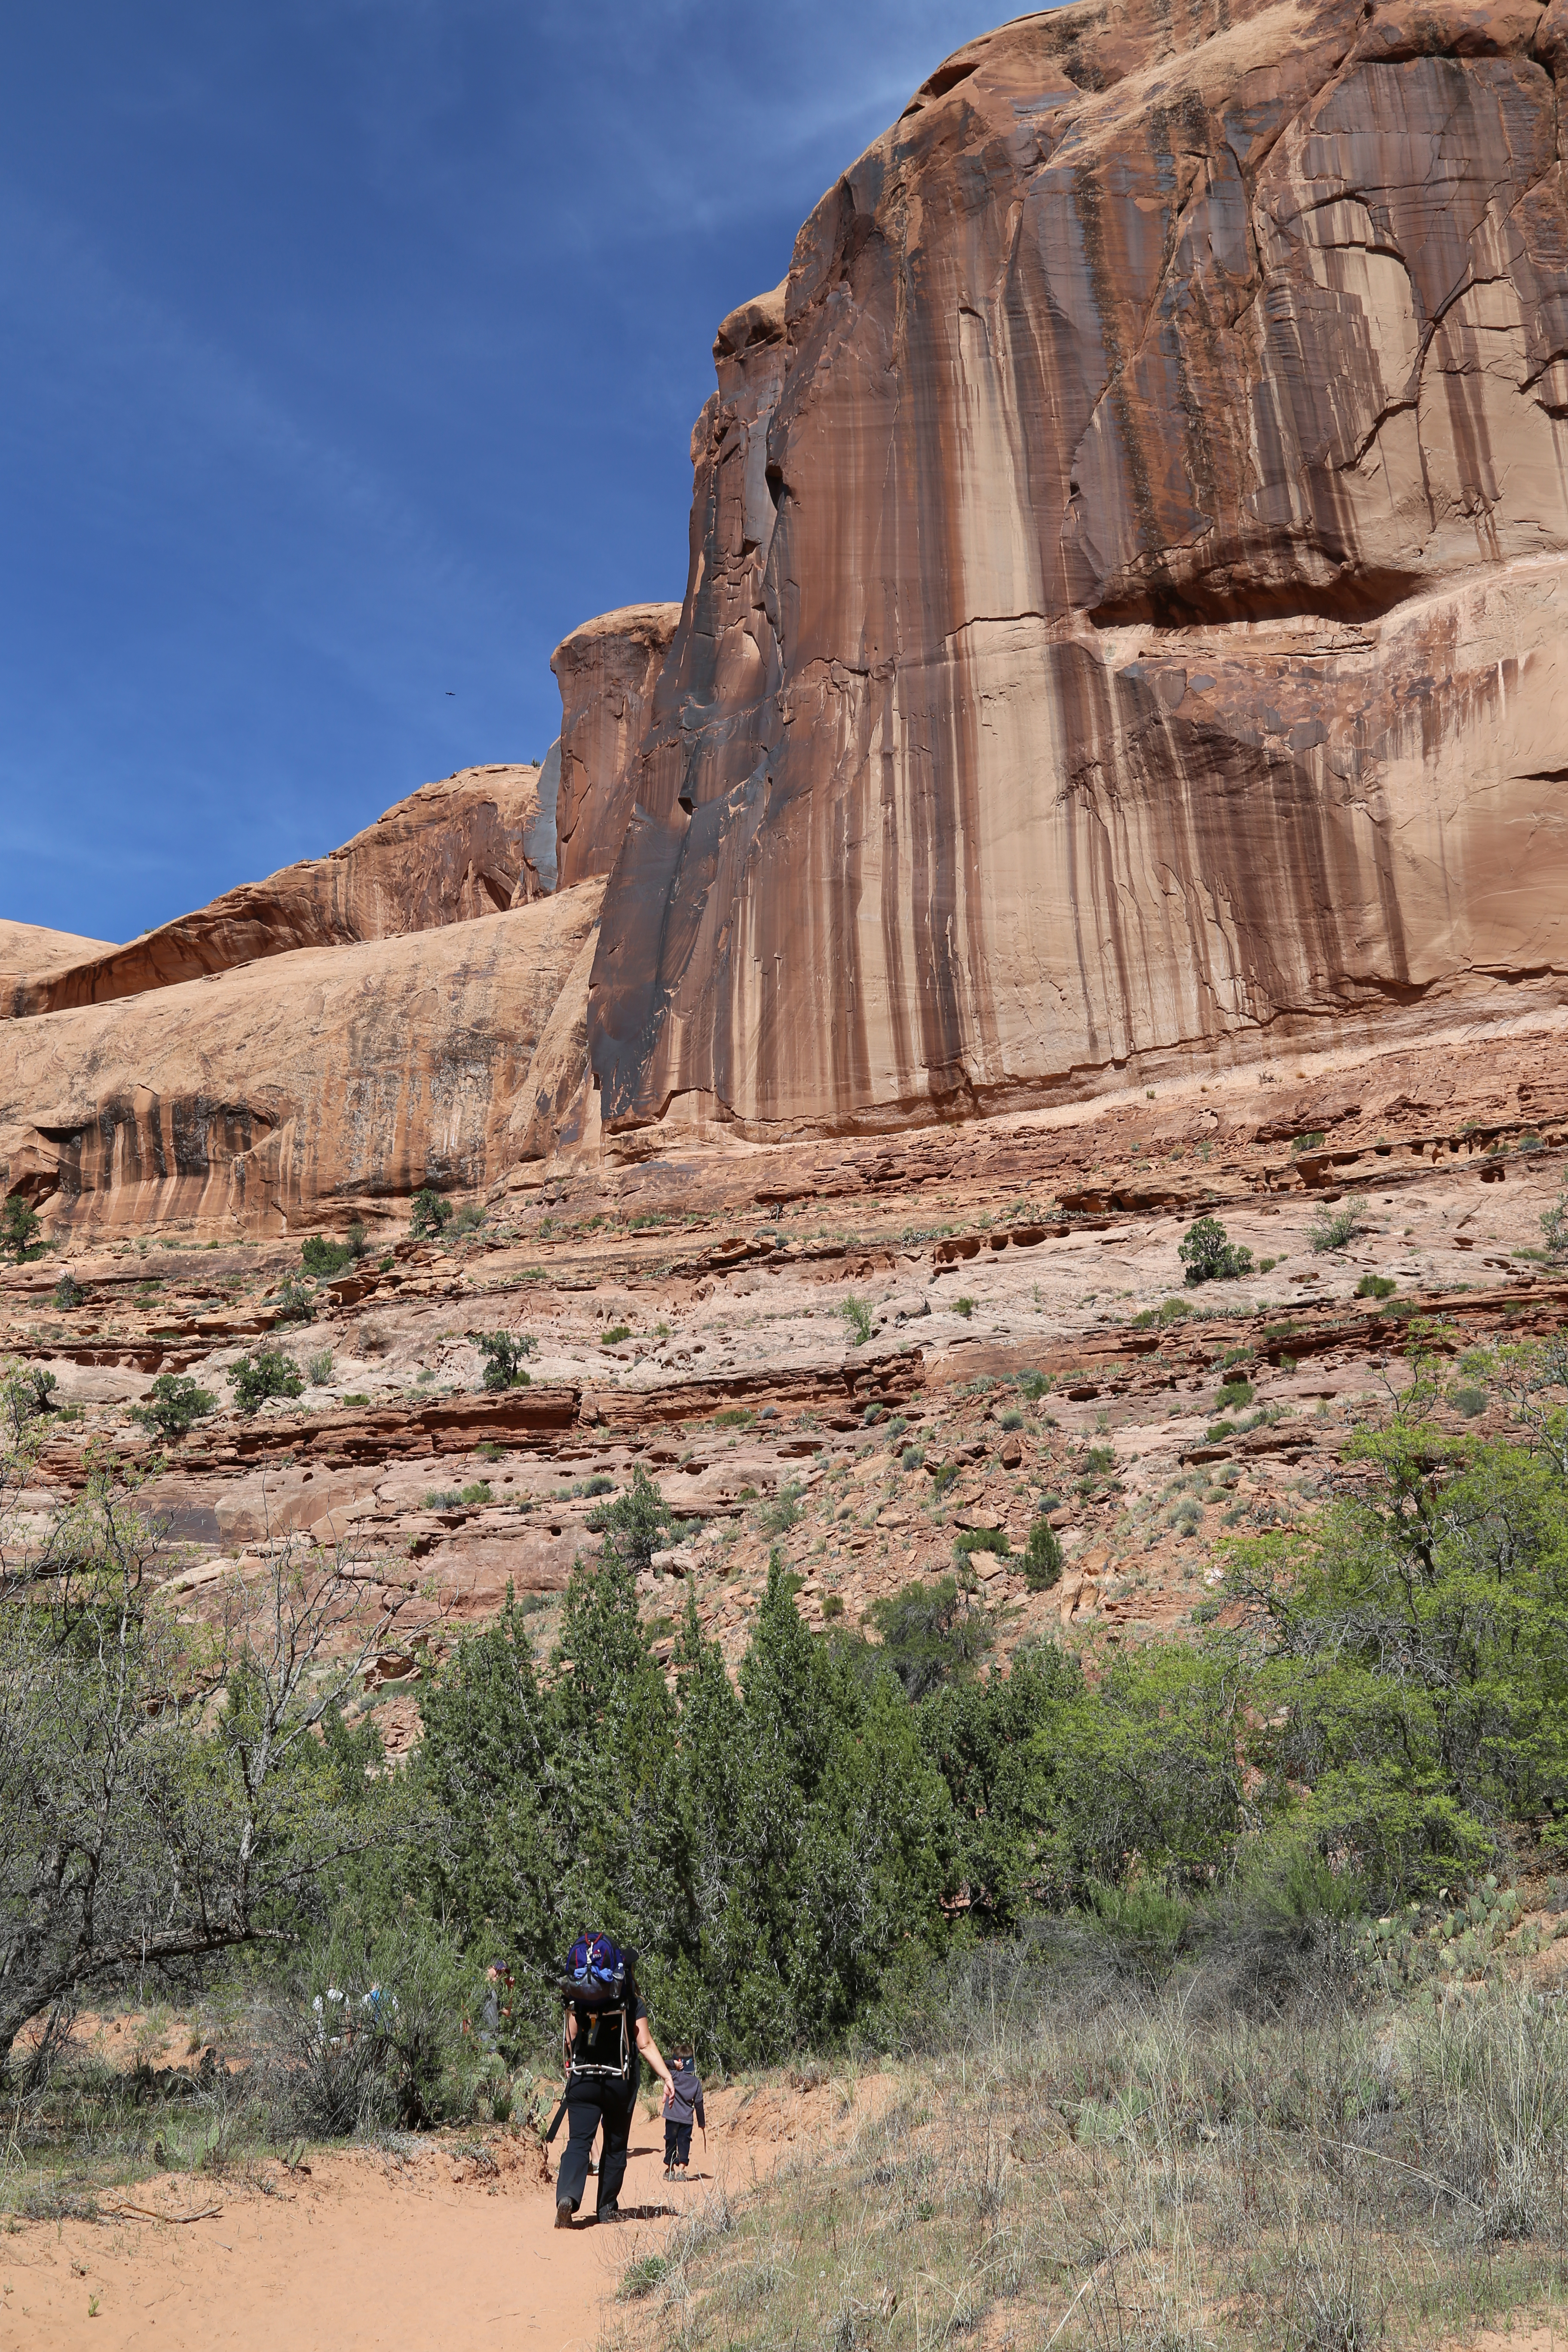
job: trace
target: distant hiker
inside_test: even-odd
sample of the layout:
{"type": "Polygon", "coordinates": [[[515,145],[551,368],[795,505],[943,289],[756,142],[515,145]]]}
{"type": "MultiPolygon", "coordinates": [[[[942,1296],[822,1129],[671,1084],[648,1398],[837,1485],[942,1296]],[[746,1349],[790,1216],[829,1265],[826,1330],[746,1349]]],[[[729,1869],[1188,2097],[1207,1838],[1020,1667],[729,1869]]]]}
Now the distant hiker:
{"type": "Polygon", "coordinates": [[[584,2194],[595,2131],[604,2127],[595,2217],[603,2222],[616,2218],[640,2077],[639,2051],[673,2097],[675,2083],[651,2035],[646,2004],[636,1989],[636,1954],[623,1951],[605,1934],[581,1936],[569,1956],[560,1986],[565,2006],[563,2032],[564,2108],[568,2120],[568,2144],[561,2163],[556,2189],[556,2228],[570,2228],[584,2194]]]}
{"type": "Polygon", "coordinates": [[[510,2019],[511,2012],[512,1974],[503,1958],[489,1963],[486,1970],[486,1989],[480,2011],[480,2046],[488,2052],[495,2051],[502,2029],[503,2020],[510,2019]]]}
{"type": "Polygon", "coordinates": [[[665,2139],[665,2179],[687,2178],[693,2117],[706,2135],[702,2087],[695,2068],[693,2053],[679,2050],[672,2053],[673,2079],[664,2103],[665,2139]]]}

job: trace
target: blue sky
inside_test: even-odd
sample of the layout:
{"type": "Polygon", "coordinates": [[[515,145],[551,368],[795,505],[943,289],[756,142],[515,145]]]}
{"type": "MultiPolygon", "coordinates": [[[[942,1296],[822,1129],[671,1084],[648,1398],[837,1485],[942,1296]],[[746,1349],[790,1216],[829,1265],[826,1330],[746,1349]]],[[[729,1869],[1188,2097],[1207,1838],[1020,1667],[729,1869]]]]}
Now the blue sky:
{"type": "Polygon", "coordinates": [[[324,852],[418,784],[467,763],[541,754],[559,718],[549,652],[583,618],[627,601],[679,596],[685,582],[689,425],[712,386],[710,337],[723,312],[783,276],[799,221],[942,57],[1006,12],[961,0],[780,0],[773,5],[578,0],[75,0],[12,16],[0,99],[0,916],[122,940],[297,856],[324,852]]]}

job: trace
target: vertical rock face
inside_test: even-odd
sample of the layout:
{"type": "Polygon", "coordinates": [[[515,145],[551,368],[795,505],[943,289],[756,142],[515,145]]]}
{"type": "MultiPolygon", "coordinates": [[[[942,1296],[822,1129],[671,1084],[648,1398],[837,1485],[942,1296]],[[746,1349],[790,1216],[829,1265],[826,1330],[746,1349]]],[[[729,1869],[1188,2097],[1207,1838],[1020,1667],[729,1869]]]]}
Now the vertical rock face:
{"type": "Polygon", "coordinates": [[[805,223],[784,285],[724,320],[714,346],[719,388],[698,422],[689,591],[624,802],[637,804],[605,898],[587,1027],[605,1126],[643,1122],[695,1089],[753,1129],[890,1125],[1086,1088],[1138,1057],[1243,1055],[1258,1037],[1361,1027],[1557,983],[1568,937],[1568,238],[1554,75],[1568,68],[1565,1],[1318,5],[1089,1],[1005,26],[949,59],[805,223]]]}
{"type": "Polygon", "coordinates": [[[16,1018],[114,1000],[198,978],[298,949],[391,939],[485,915],[539,896],[549,887],[539,867],[554,857],[552,819],[541,809],[540,769],[499,763],[466,770],[421,788],[327,857],[306,860],[226,893],[209,905],[126,944],[42,970],[37,956],[5,965],[5,932],[0,932],[0,1016],[16,1018]]]}
{"type": "Polygon", "coordinates": [[[637,755],[647,727],[653,691],[683,608],[671,603],[631,606],[595,618],[563,640],[551,658],[563,699],[559,792],[555,805],[557,880],[561,887],[611,872],[630,814],[637,780],[637,755]]]}

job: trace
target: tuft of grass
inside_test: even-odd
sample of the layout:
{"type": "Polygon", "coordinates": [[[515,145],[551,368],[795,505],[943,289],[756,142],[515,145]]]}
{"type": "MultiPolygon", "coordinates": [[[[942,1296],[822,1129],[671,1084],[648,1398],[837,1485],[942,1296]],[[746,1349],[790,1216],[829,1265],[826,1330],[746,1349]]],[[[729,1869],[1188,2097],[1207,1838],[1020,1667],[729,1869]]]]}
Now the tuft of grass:
{"type": "Polygon", "coordinates": [[[1359,1297],[1381,1300],[1393,1296],[1397,1286],[1395,1281],[1392,1278],[1369,1273],[1363,1276],[1357,1283],[1354,1295],[1359,1297]]]}
{"type": "Polygon", "coordinates": [[[970,1319],[977,1302],[970,1296],[965,1295],[953,1299],[953,1311],[963,1319],[970,1319]]]}
{"type": "Polygon", "coordinates": [[[1319,1211],[1309,1226],[1307,1238],[1313,1252],[1319,1255],[1342,1252],[1367,1229],[1368,1222],[1364,1210],[1359,1203],[1348,1202],[1331,1214],[1326,1207],[1319,1211]]]}

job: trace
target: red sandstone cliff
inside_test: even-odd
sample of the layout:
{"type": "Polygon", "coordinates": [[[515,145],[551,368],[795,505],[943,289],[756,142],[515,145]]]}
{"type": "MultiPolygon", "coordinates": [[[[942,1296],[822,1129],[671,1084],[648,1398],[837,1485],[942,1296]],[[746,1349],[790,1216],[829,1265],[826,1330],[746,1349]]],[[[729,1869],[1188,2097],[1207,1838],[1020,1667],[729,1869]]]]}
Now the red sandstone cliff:
{"type": "Polygon", "coordinates": [[[261,882],[239,886],[200,909],[121,947],[44,969],[36,956],[6,962],[6,936],[21,926],[0,929],[0,1014],[15,1018],[113,1000],[193,980],[293,950],[390,939],[487,915],[541,894],[541,857],[553,858],[553,811],[541,809],[538,768],[503,764],[469,769],[420,789],[330,856],[288,866],[261,882]]]}
{"type": "Polygon", "coordinates": [[[556,825],[558,880],[562,887],[593,876],[606,877],[614,865],[631,812],[638,772],[638,754],[648,724],[655,685],[682,613],[679,604],[636,605],[596,617],[563,640],[551,658],[563,699],[556,825]]]}
{"type": "Polygon", "coordinates": [[[605,1125],[640,1123],[694,1090],[756,1130],[893,1125],[1090,1087],[1130,1061],[1246,1055],[1262,1036],[1373,1033],[1449,1004],[1556,992],[1568,956],[1568,235],[1554,77],[1568,68],[1565,0],[1477,5],[1081,3],[987,35],[944,64],[805,223],[784,286],[727,319],[714,346],[720,388],[695,426],[691,579],[628,798],[639,803],[606,894],[587,1029],[605,1125]]]}

